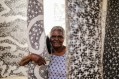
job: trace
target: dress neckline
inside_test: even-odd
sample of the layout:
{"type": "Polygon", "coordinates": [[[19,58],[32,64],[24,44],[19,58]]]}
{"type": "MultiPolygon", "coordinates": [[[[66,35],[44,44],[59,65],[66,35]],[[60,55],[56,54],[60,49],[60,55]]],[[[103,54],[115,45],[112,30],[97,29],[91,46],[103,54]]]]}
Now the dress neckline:
{"type": "Polygon", "coordinates": [[[58,55],[52,54],[52,56],[62,57],[66,55],[66,51],[63,55],[58,55]]]}

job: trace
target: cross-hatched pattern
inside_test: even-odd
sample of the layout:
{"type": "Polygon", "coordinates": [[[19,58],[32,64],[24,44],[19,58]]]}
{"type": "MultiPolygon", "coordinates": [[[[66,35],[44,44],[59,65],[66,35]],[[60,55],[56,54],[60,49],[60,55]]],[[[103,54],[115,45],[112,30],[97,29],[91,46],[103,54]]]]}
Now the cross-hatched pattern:
{"type": "Polygon", "coordinates": [[[69,73],[69,79],[101,79],[101,71],[100,73],[101,67],[101,34],[100,17],[100,9],[101,1],[99,0],[68,0],[68,7],[67,11],[68,12],[69,28],[68,26],[69,30],[70,28],[68,45],[69,57],[69,67],[68,65],[69,73]]]}

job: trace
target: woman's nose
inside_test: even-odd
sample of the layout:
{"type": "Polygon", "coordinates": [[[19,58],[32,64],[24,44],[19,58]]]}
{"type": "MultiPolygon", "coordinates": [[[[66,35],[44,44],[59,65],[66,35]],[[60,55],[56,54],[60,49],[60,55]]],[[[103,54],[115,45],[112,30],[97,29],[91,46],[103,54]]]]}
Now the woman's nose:
{"type": "Polygon", "coordinates": [[[59,40],[59,37],[57,36],[56,35],[55,40],[59,40]]]}

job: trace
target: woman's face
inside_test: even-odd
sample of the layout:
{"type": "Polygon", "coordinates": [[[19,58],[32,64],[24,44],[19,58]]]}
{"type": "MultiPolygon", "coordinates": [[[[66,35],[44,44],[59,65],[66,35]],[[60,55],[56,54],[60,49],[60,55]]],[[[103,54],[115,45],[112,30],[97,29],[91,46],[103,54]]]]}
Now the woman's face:
{"type": "Polygon", "coordinates": [[[53,48],[58,48],[63,46],[64,38],[63,33],[59,30],[54,30],[51,34],[50,40],[52,44],[53,48]]]}

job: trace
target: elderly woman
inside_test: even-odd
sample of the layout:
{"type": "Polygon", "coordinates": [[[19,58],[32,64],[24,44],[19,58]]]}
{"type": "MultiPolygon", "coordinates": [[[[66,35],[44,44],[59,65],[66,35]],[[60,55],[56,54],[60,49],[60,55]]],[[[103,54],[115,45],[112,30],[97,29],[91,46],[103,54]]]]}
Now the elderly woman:
{"type": "MultiPolygon", "coordinates": [[[[64,30],[63,28],[59,26],[56,26],[52,28],[50,34],[50,40],[52,47],[51,57],[49,58],[51,58],[50,61],[48,68],[48,79],[66,79],[66,48],[63,44],[64,40],[64,33],[65,35],[64,30]]],[[[33,61],[40,66],[40,65],[44,65],[46,63],[44,59],[40,56],[35,54],[32,54],[23,59],[20,63],[21,66],[22,64],[22,66],[26,64],[30,61],[33,61]]]]}

